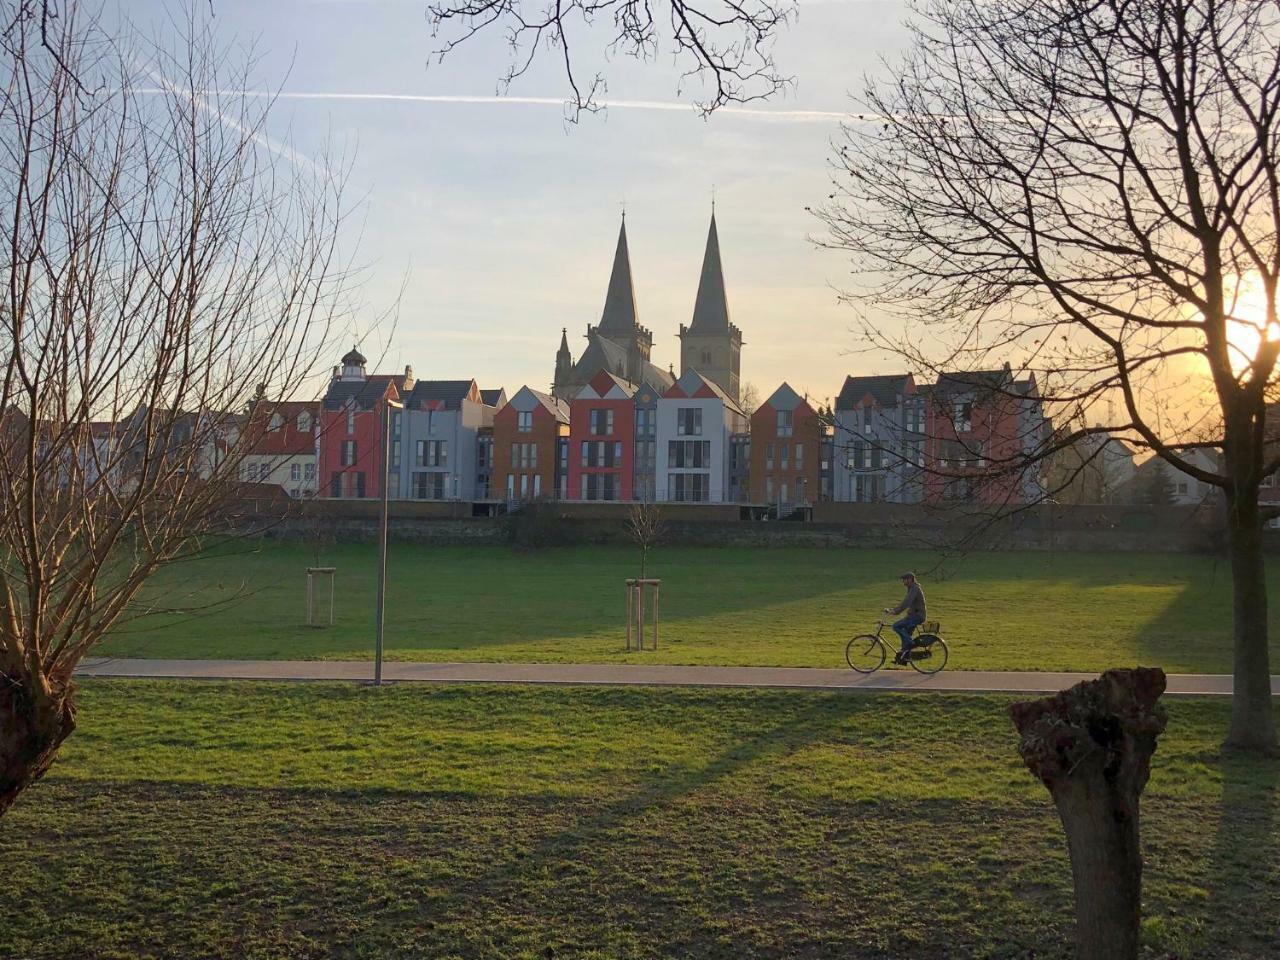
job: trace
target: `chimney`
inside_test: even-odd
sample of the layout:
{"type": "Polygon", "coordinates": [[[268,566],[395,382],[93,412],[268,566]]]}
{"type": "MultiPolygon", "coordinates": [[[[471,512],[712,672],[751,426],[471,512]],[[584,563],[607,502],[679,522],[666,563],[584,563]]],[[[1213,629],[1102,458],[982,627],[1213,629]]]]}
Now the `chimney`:
{"type": "Polygon", "coordinates": [[[334,365],[332,372],[332,379],[336,381],[341,379],[341,365],[334,365]]]}

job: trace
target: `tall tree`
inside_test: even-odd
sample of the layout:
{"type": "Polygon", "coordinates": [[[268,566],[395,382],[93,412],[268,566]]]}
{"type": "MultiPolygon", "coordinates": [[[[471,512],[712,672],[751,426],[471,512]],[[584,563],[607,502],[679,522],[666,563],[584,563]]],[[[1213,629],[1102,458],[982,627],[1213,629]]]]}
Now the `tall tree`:
{"type": "Polygon", "coordinates": [[[1271,752],[1277,745],[1270,681],[1259,484],[1280,469],[1280,455],[1263,431],[1280,345],[1275,299],[1280,275],[1280,1],[1260,0],[921,0],[909,52],[884,81],[870,81],[837,149],[835,191],[823,212],[833,245],[851,253],[859,285],[849,296],[878,307],[865,335],[924,370],[979,369],[1011,356],[1036,377],[1047,410],[1057,423],[1086,424],[1033,446],[1026,459],[1041,459],[1089,434],[1110,434],[1223,491],[1234,591],[1234,681],[1229,747],[1271,752]],[[1195,447],[1222,451],[1216,469],[1187,456],[1195,447]],[[903,317],[904,327],[884,323],[885,312],[903,317]]]}
{"type": "Polygon", "coordinates": [[[0,28],[0,230],[0,595],[0,815],[46,771],[75,724],[74,668],[111,626],[130,614],[132,602],[154,571],[199,549],[202,536],[224,529],[246,440],[242,411],[259,383],[285,399],[323,362],[326,336],[345,299],[335,240],[342,215],[338,180],[267,137],[267,102],[234,93],[255,85],[215,47],[205,23],[190,20],[150,43],[124,29],[110,31],[71,2],[16,5],[0,28]]]}

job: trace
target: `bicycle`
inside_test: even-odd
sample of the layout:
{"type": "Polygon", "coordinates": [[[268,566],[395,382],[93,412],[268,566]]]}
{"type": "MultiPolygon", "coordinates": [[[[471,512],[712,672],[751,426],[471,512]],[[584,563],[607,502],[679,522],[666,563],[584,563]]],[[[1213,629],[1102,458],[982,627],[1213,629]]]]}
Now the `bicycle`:
{"type": "MultiPolygon", "coordinates": [[[[942,670],[948,661],[949,647],[939,634],[940,624],[936,621],[922,623],[919,633],[913,639],[913,645],[908,655],[907,663],[920,674],[933,675],[942,670]]],[[[889,648],[881,633],[889,623],[877,620],[877,633],[856,636],[848,642],[845,652],[846,661],[852,669],[862,674],[871,674],[883,667],[888,657],[889,648]]]]}

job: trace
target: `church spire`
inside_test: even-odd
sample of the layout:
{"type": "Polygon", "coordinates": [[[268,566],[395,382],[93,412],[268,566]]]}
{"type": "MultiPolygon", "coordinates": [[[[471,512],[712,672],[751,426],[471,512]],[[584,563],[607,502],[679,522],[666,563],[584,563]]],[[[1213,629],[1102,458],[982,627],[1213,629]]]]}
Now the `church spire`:
{"type": "Polygon", "coordinates": [[[603,336],[616,336],[632,334],[638,325],[638,319],[629,258],[624,215],[619,235],[605,303],[598,329],[603,336]]]}
{"type": "Polygon", "coordinates": [[[713,209],[692,320],[689,331],[695,334],[728,332],[730,326],[714,209],[713,209]]]}

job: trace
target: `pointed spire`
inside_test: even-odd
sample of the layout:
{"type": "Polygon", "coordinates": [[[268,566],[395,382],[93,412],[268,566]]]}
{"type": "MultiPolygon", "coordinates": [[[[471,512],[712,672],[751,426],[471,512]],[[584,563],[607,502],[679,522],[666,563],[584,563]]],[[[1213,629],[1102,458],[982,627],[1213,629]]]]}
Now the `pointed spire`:
{"type": "Polygon", "coordinates": [[[567,328],[562,327],[562,340],[557,355],[558,357],[563,356],[571,356],[569,346],[567,342],[567,328]]]}
{"type": "Polygon", "coordinates": [[[692,320],[689,331],[698,334],[727,332],[730,324],[720,254],[715,216],[713,209],[692,320]]]}
{"type": "Polygon", "coordinates": [[[630,335],[638,324],[638,319],[630,266],[624,216],[621,226],[605,303],[599,326],[600,333],[606,336],[630,335]]]}

